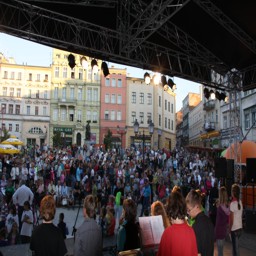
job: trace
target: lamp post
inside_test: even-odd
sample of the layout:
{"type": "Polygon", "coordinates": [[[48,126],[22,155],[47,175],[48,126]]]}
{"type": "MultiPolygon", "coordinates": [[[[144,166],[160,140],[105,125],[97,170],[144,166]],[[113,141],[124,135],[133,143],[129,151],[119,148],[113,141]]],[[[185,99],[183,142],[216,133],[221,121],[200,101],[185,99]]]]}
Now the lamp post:
{"type": "Polygon", "coordinates": [[[63,149],[65,146],[65,132],[61,132],[61,134],[63,149]]]}
{"type": "MultiPolygon", "coordinates": [[[[139,131],[139,124],[137,120],[137,118],[134,123],[134,132],[136,137],[142,140],[142,150],[143,158],[142,162],[143,164],[143,168],[144,170],[145,156],[145,141],[147,136],[145,135],[144,128],[142,134],[143,135],[138,135],[139,131]]],[[[154,131],[154,125],[152,121],[153,120],[149,120],[148,131],[149,129],[150,138],[153,135],[154,131]]]]}
{"type": "Polygon", "coordinates": [[[123,127],[125,128],[120,128],[118,124],[117,126],[117,133],[120,134],[121,138],[121,150],[123,147],[123,134],[124,136],[127,132],[127,126],[123,127]]]}

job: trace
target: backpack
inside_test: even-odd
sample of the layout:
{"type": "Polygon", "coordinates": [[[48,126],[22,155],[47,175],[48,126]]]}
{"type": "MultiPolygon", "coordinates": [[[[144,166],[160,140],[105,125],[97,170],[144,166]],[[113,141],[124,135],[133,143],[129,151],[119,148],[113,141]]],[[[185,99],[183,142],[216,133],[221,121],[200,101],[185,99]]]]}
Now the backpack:
{"type": "Polygon", "coordinates": [[[115,201],[116,205],[120,205],[121,201],[121,192],[119,192],[121,191],[117,192],[115,199],[115,201]]]}

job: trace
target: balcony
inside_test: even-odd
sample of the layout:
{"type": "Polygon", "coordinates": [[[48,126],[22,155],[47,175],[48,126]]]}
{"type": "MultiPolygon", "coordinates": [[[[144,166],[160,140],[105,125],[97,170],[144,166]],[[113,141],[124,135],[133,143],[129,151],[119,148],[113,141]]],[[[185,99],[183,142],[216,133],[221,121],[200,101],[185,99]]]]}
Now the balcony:
{"type": "Polygon", "coordinates": [[[206,122],[203,127],[206,132],[209,132],[215,130],[215,122],[206,122]]]}
{"type": "Polygon", "coordinates": [[[215,100],[208,100],[208,101],[204,103],[203,109],[206,111],[207,111],[211,110],[215,108],[215,100]]]}

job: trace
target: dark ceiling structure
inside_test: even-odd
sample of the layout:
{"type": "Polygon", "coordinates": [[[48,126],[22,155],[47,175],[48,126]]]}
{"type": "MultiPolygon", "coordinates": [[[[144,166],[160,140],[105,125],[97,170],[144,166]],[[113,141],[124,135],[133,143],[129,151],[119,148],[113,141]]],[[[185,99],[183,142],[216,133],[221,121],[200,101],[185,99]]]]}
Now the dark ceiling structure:
{"type": "Polygon", "coordinates": [[[5,33],[52,47],[116,63],[159,72],[168,76],[175,76],[224,90],[229,90],[232,86],[230,81],[233,75],[240,78],[240,89],[245,90],[256,88],[256,31],[255,27],[256,21],[256,1],[246,0],[108,0],[0,0],[0,32],[5,33]]]}

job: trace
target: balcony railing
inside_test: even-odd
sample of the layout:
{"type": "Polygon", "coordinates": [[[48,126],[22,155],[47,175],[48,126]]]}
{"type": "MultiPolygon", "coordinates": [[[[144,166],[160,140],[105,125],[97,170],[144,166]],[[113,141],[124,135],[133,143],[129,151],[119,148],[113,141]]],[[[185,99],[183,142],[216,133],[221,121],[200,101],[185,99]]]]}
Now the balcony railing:
{"type": "Polygon", "coordinates": [[[206,132],[207,130],[207,132],[215,130],[215,122],[207,122],[203,125],[205,126],[203,127],[206,132]]]}
{"type": "Polygon", "coordinates": [[[215,108],[215,100],[208,100],[208,101],[204,103],[204,108],[203,106],[204,110],[209,111],[207,110],[211,110],[215,108]]]}

